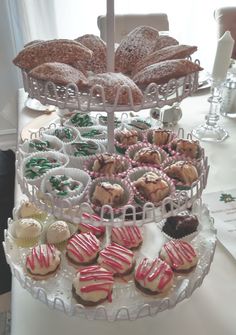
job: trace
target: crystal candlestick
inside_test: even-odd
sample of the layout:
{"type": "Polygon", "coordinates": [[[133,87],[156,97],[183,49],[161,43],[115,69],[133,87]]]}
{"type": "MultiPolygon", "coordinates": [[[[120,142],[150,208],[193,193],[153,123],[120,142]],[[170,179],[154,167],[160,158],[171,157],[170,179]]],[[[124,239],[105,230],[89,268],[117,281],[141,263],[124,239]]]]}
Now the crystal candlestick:
{"type": "Polygon", "coordinates": [[[214,83],[213,81],[211,89],[211,94],[208,100],[210,104],[210,106],[209,113],[205,116],[206,122],[204,125],[201,125],[196,128],[192,130],[192,135],[196,137],[198,139],[204,141],[221,142],[223,141],[229,136],[227,131],[223,128],[218,125],[220,106],[221,108],[222,94],[221,96],[222,90],[222,83],[214,83]]]}

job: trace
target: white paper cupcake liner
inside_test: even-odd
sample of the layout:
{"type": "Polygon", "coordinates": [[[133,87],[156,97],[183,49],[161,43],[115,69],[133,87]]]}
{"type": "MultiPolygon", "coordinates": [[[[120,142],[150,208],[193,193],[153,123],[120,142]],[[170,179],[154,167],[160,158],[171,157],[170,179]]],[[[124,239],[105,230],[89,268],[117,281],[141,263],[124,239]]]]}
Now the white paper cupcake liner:
{"type": "Polygon", "coordinates": [[[91,180],[89,174],[79,169],[71,168],[58,168],[51,171],[50,171],[46,174],[42,180],[40,190],[40,198],[47,203],[48,203],[52,206],[57,205],[55,206],[62,207],[67,207],[68,203],[72,205],[78,205],[83,199],[86,193],[88,185],[90,184],[91,180]],[[82,183],[83,186],[81,190],[79,190],[77,194],[70,196],[57,196],[49,192],[47,192],[47,187],[46,185],[48,181],[51,176],[55,176],[57,175],[64,175],[82,183]]]}
{"type": "Polygon", "coordinates": [[[53,136],[53,138],[57,138],[63,144],[68,144],[72,143],[78,139],[79,134],[78,130],[74,127],[65,125],[66,126],[58,126],[55,128],[48,129],[42,132],[42,138],[48,140],[50,140],[53,136]],[[55,135],[55,131],[58,129],[65,129],[63,128],[69,128],[72,132],[73,134],[73,138],[70,140],[63,140],[59,138],[55,135]]]}
{"type": "Polygon", "coordinates": [[[32,148],[30,145],[31,141],[33,141],[36,139],[27,140],[22,143],[19,147],[18,149],[22,152],[24,156],[26,156],[35,152],[39,153],[43,152],[52,151],[62,152],[63,148],[63,143],[57,138],[55,137],[51,137],[46,140],[47,139],[38,138],[38,140],[47,141],[48,141],[50,146],[49,149],[45,150],[37,150],[36,148],[32,148]]]}
{"type": "Polygon", "coordinates": [[[131,186],[127,181],[117,178],[105,177],[101,177],[93,180],[88,189],[87,198],[93,210],[101,215],[101,217],[105,217],[109,215],[112,217],[114,214],[114,216],[118,216],[124,211],[124,207],[131,204],[133,200],[133,191],[131,186]],[[92,198],[95,188],[100,182],[105,182],[103,181],[109,182],[113,184],[118,184],[123,188],[125,192],[123,200],[121,204],[117,207],[113,207],[113,208],[109,205],[107,205],[99,206],[93,203],[92,198]]]}
{"type": "Polygon", "coordinates": [[[102,144],[106,146],[108,141],[107,136],[107,127],[97,126],[91,126],[93,127],[85,128],[78,128],[79,134],[79,138],[83,141],[91,140],[96,142],[97,143],[102,144]],[[96,135],[89,137],[91,136],[86,136],[86,132],[87,133],[98,130],[102,133],[100,134],[96,135]]]}
{"type": "Polygon", "coordinates": [[[148,202],[153,203],[155,207],[159,207],[166,198],[169,197],[171,198],[175,193],[175,188],[174,184],[170,178],[164,173],[163,172],[156,168],[145,166],[147,167],[137,167],[130,170],[127,176],[127,180],[130,184],[133,190],[134,196],[135,201],[140,205],[143,205],[148,202]],[[168,195],[163,199],[161,201],[157,202],[154,203],[148,200],[140,194],[136,188],[133,184],[133,182],[143,176],[146,172],[155,172],[158,176],[159,176],[165,181],[166,181],[169,186],[170,191],[168,195]]]}
{"type": "Polygon", "coordinates": [[[197,184],[201,178],[202,173],[203,171],[203,167],[201,163],[196,160],[193,160],[189,158],[186,158],[186,156],[176,155],[177,156],[170,157],[165,160],[162,165],[162,170],[165,174],[165,168],[179,161],[189,162],[193,164],[197,170],[198,174],[198,178],[192,183],[192,185],[186,185],[181,182],[179,182],[176,180],[172,178],[171,179],[173,182],[177,190],[187,190],[191,189],[192,186],[193,185],[197,184]]]}
{"type": "Polygon", "coordinates": [[[159,168],[161,167],[163,163],[168,157],[167,153],[164,150],[157,146],[145,143],[139,143],[129,147],[126,151],[125,156],[131,160],[133,168],[134,167],[143,166],[147,166],[159,168]],[[161,163],[159,164],[155,164],[141,163],[135,160],[134,159],[135,154],[141,149],[143,149],[144,148],[148,148],[156,150],[160,153],[161,157],[161,163]]]}
{"type": "MultiPolygon", "coordinates": [[[[106,149],[104,145],[91,140],[84,140],[80,142],[91,142],[97,146],[97,150],[95,154],[88,155],[84,156],[74,156],[75,150],[71,142],[71,144],[66,144],[63,146],[63,150],[66,155],[68,155],[69,159],[69,166],[71,167],[83,169],[83,165],[85,161],[89,158],[97,157],[96,156],[96,154],[98,154],[102,153],[106,151],[106,149]]],[[[78,141],[74,142],[75,143],[78,141]]]]}
{"type": "MultiPolygon", "coordinates": [[[[26,179],[29,184],[38,186],[39,188],[42,179],[43,179],[44,176],[48,171],[45,172],[41,175],[34,178],[33,179],[26,176],[26,165],[31,159],[36,158],[44,158],[56,160],[60,165],[60,167],[64,167],[68,164],[69,160],[69,158],[65,155],[59,152],[52,151],[48,151],[46,152],[38,153],[34,153],[30,155],[23,159],[21,166],[21,173],[22,177],[26,179]]],[[[55,169],[57,167],[55,167],[51,169],[55,169]]]]}
{"type": "MultiPolygon", "coordinates": [[[[104,173],[96,172],[95,173],[92,169],[94,162],[99,156],[99,155],[94,156],[85,160],[83,165],[83,169],[88,172],[93,179],[106,176],[104,173]]],[[[123,171],[119,173],[116,174],[115,177],[121,178],[121,179],[126,177],[127,173],[131,168],[131,163],[130,159],[120,155],[116,154],[112,154],[113,157],[118,159],[121,163],[122,162],[123,167],[123,171]]],[[[110,176],[108,175],[107,175],[108,177],[110,176]]]]}

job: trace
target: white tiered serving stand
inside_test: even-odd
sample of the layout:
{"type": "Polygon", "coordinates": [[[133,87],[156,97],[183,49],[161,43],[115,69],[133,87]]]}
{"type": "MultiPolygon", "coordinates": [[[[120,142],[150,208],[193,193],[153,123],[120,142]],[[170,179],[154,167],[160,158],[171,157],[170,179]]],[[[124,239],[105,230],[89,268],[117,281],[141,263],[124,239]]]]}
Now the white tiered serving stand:
{"type": "MultiPolygon", "coordinates": [[[[76,303],[71,294],[72,280],[75,272],[63,258],[61,269],[55,277],[45,281],[35,282],[24,273],[24,264],[27,250],[16,246],[12,240],[11,233],[11,220],[5,235],[4,247],[7,260],[11,268],[12,273],[23,287],[32,294],[32,296],[44,303],[50,308],[62,311],[68,315],[74,315],[93,320],[133,320],[149,316],[153,316],[164,310],[172,308],[178,303],[191,296],[194,290],[199,287],[209,270],[214,255],[216,240],[216,233],[207,208],[203,205],[200,199],[203,190],[206,186],[209,167],[203,150],[201,162],[201,172],[198,179],[192,186],[190,190],[179,192],[175,199],[171,197],[165,199],[160,207],[156,208],[152,203],[146,203],[143,208],[142,219],[136,220],[135,206],[125,206],[122,214],[118,219],[114,214],[112,208],[108,206],[104,206],[101,212],[101,221],[89,220],[93,225],[106,225],[108,243],[111,227],[116,226],[135,224],[141,226],[144,231],[145,237],[143,244],[137,255],[137,260],[145,256],[156,257],[161,246],[167,240],[161,233],[159,225],[162,220],[170,215],[174,215],[192,206],[193,212],[197,214],[201,225],[201,231],[191,240],[199,256],[199,262],[194,271],[187,275],[176,276],[173,287],[167,295],[160,295],[156,297],[143,295],[136,290],[133,280],[116,283],[113,292],[113,302],[93,307],[85,307],[76,303]],[[123,219],[128,208],[132,209],[133,219],[127,222],[123,219]],[[105,214],[108,208],[110,215],[109,221],[105,214]],[[168,204],[170,211],[166,210],[168,204]]],[[[114,153],[114,112],[120,112],[132,110],[136,111],[153,107],[160,107],[178,102],[190,95],[198,88],[198,72],[177,80],[172,80],[165,85],[150,84],[144,91],[144,98],[141,105],[134,105],[131,92],[128,87],[124,87],[129,93],[129,105],[120,107],[117,103],[120,91],[118,91],[113,106],[106,103],[103,88],[96,86],[91,88],[90,92],[86,94],[79,92],[77,87],[71,84],[64,87],[58,86],[51,82],[43,83],[29,77],[27,73],[22,71],[24,86],[30,97],[38,99],[41,103],[57,106],[61,109],[79,110],[84,112],[97,111],[107,112],[108,118],[108,151],[114,153]],[[101,95],[94,97],[93,90],[99,88],[101,95]]],[[[37,187],[28,184],[21,172],[22,158],[18,153],[16,163],[18,179],[23,193],[39,207],[57,217],[78,224],[82,219],[86,223],[82,212],[92,212],[88,203],[84,203],[76,207],[72,207],[71,203],[65,201],[65,207],[57,208],[52,200],[46,203],[39,199],[37,187]]],[[[107,0],[107,43],[108,57],[107,70],[112,72],[114,68],[114,1],[107,0]]],[[[40,136],[41,130],[35,135],[40,136]]]]}

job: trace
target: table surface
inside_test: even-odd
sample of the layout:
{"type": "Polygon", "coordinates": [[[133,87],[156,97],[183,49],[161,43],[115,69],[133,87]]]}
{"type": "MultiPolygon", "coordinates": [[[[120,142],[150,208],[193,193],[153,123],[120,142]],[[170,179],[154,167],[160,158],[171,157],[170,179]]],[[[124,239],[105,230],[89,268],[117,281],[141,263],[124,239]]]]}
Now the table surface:
{"type": "MultiPolygon", "coordinates": [[[[235,306],[236,290],[235,280],[236,276],[236,262],[218,241],[213,262],[210,270],[201,287],[194,292],[190,299],[185,300],[177,305],[174,309],[165,311],[152,318],[150,317],[134,321],[107,322],[103,321],[89,321],[76,317],[70,317],[58,311],[49,310],[47,306],[36,300],[25,290],[19,284],[13,277],[12,290],[12,335],[52,334],[63,335],[67,333],[73,334],[84,333],[90,334],[95,333],[99,335],[127,333],[132,334],[163,334],[167,335],[178,334],[185,335],[190,334],[195,335],[236,335],[236,310],[235,306]]],[[[210,192],[231,189],[236,187],[236,149],[236,119],[225,118],[221,117],[219,122],[229,131],[230,137],[221,143],[201,142],[209,159],[210,169],[207,187],[204,192],[210,192]]],[[[188,131],[204,122],[204,118],[209,109],[209,104],[207,100],[209,91],[202,91],[186,99],[180,104],[184,115],[177,125],[188,131]]],[[[37,116],[36,112],[29,112],[23,108],[26,96],[22,88],[19,92],[19,121],[18,134],[25,124],[37,116]]]]}

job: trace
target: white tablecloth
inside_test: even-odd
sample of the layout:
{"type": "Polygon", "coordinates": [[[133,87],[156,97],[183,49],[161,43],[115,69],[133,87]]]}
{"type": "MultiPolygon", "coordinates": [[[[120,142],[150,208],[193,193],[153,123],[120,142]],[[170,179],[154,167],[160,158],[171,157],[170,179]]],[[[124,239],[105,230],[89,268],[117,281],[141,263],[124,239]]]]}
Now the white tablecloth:
{"type": "MultiPolygon", "coordinates": [[[[178,334],[185,335],[189,334],[194,335],[236,335],[236,309],[235,305],[236,293],[236,262],[218,242],[213,263],[210,270],[201,287],[194,292],[191,298],[180,303],[172,310],[165,311],[152,318],[147,318],[131,322],[125,321],[111,323],[102,321],[89,321],[75,317],[69,317],[60,312],[48,309],[45,305],[31,297],[29,293],[20,287],[19,283],[13,278],[12,295],[12,335],[33,335],[52,334],[63,335],[67,333],[72,335],[76,334],[95,334],[100,335],[115,334],[158,334],[167,335],[178,334]]],[[[236,187],[236,119],[221,118],[220,122],[228,129],[230,136],[225,142],[219,144],[206,142],[201,142],[209,158],[210,170],[206,192],[216,191],[220,189],[231,189],[236,187]]],[[[188,131],[204,122],[204,118],[209,108],[207,100],[208,94],[201,93],[185,100],[181,104],[183,111],[183,116],[177,125],[188,131]]],[[[25,95],[21,89],[19,103],[19,129],[34,117],[35,112],[29,113],[22,110],[25,95]]]]}

